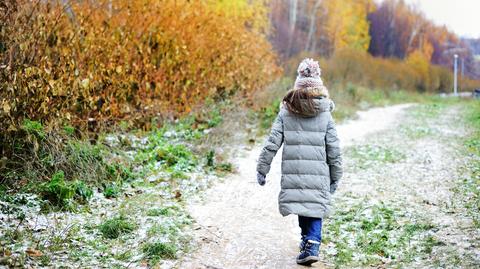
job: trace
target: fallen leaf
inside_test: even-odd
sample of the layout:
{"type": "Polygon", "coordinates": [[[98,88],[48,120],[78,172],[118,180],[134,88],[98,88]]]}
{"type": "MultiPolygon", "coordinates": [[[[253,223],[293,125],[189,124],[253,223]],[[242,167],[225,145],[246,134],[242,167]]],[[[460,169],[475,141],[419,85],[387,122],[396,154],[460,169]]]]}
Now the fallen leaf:
{"type": "Polygon", "coordinates": [[[33,257],[39,257],[43,255],[41,251],[31,248],[27,248],[25,252],[30,256],[33,257]]]}

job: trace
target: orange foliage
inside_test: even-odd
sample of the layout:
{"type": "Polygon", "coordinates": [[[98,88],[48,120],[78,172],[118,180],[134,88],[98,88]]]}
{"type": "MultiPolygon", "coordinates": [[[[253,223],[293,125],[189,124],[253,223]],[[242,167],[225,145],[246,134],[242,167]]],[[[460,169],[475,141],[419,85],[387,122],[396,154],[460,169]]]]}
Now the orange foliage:
{"type": "Polygon", "coordinates": [[[81,127],[90,118],[105,122],[127,119],[139,121],[167,113],[185,113],[208,97],[225,98],[238,92],[248,96],[254,91],[270,83],[279,73],[271,47],[263,34],[259,31],[249,30],[241,20],[231,20],[226,14],[213,10],[207,2],[180,0],[163,1],[133,0],[103,1],[72,1],[69,5],[40,1],[8,0],[7,9],[0,9],[0,88],[0,132],[16,130],[24,118],[41,120],[46,126],[68,120],[81,127]]]}
{"type": "Polygon", "coordinates": [[[356,1],[344,0],[330,0],[322,2],[325,16],[324,14],[325,25],[324,29],[320,28],[321,35],[326,35],[333,48],[329,49],[333,52],[336,50],[346,48],[352,48],[364,51],[368,50],[370,41],[369,30],[370,26],[367,19],[368,12],[372,9],[374,4],[369,0],[356,1]]]}
{"type": "MultiPolygon", "coordinates": [[[[430,64],[425,55],[419,51],[410,54],[407,60],[403,60],[395,58],[376,58],[367,53],[354,49],[343,49],[338,51],[328,59],[320,59],[320,64],[322,71],[322,76],[327,87],[332,87],[336,84],[344,85],[348,83],[352,83],[357,85],[374,89],[391,90],[401,90],[425,92],[450,92],[453,88],[453,76],[452,71],[444,67],[430,64]]],[[[305,57],[309,57],[318,58],[318,56],[307,54],[300,54],[288,61],[286,68],[287,75],[294,75],[299,61],[305,57]]],[[[458,80],[462,90],[472,90],[480,86],[480,81],[463,78],[458,80]]]]}
{"type": "Polygon", "coordinates": [[[417,89],[424,91],[428,89],[431,85],[430,70],[430,66],[429,59],[421,50],[416,50],[410,54],[406,60],[406,63],[409,68],[414,71],[415,75],[414,77],[415,79],[417,89]]]}

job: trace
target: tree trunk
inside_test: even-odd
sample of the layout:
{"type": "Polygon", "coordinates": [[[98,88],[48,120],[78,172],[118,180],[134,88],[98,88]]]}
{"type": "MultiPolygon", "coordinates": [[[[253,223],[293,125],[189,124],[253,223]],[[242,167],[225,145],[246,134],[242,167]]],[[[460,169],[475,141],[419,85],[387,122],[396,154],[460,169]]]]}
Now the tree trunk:
{"type": "Polygon", "coordinates": [[[295,31],[296,24],[297,20],[297,16],[298,0],[290,0],[289,3],[289,12],[290,10],[289,17],[290,29],[289,36],[289,40],[287,49],[286,53],[287,57],[291,56],[291,48],[292,48],[295,31]]]}
{"type": "Polygon", "coordinates": [[[311,51],[313,47],[314,49],[312,42],[313,36],[316,31],[316,17],[317,11],[320,6],[321,2],[321,0],[316,0],[310,16],[310,22],[308,34],[307,39],[305,46],[305,51],[311,51]]]}
{"type": "MultiPolygon", "coordinates": [[[[412,30],[410,34],[406,49],[406,54],[407,56],[409,52],[413,51],[412,46],[415,39],[421,30],[422,28],[422,22],[418,19],[417,19],[414,24],[412,28],[412,30]]],[[[420,46],[416,49],[421,49],[421,46],[420,46]]]]}
{"type": "Polygon", "coordinates": [[[290,13],[289,17],[290,27],[290,31],[292,34],[295,29],[297,17],[298,1],[299,0],[290,0],[289,9],[290,13]]]}

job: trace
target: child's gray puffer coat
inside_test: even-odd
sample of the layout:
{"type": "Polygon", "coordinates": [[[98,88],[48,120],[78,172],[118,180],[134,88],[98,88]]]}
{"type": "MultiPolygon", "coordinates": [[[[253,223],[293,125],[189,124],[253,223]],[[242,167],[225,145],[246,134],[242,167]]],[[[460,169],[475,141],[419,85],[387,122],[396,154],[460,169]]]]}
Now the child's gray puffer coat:
{"type": "Polygon", "coordinates": [[[328,97],[314,99],[317,115],[310,117],[303,117],[291,113],[283,105],[274,123],[270,134],[261,152],[257,166],[257,171],[265,176],[269,172],[271,163],[276,153],[283,143],[281,190],[279,197],[279,212],[284,216],[291,214],[309,217],[322,218],[329,214],[331,202],[331,196],[335,191],[342,174],[342,162],[339,141],[331,114],[334,107],[333,102],[328,97]]]}

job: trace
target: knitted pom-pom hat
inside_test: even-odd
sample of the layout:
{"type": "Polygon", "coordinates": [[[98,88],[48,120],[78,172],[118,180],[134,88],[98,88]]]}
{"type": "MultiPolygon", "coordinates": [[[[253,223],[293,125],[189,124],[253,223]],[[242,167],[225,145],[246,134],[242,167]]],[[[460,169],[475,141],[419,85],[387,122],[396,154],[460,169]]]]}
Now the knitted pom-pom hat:
{"type": "Polygon", "coordinates": [[[319,88],[323,87],[323,82],[320,77],[321,73],[321,70],[317,61],[309,58],[305,58],[299,65],[297,72],[298,74],[295,83],[294,88],[296,89],[315,88],[319,88]]]}

